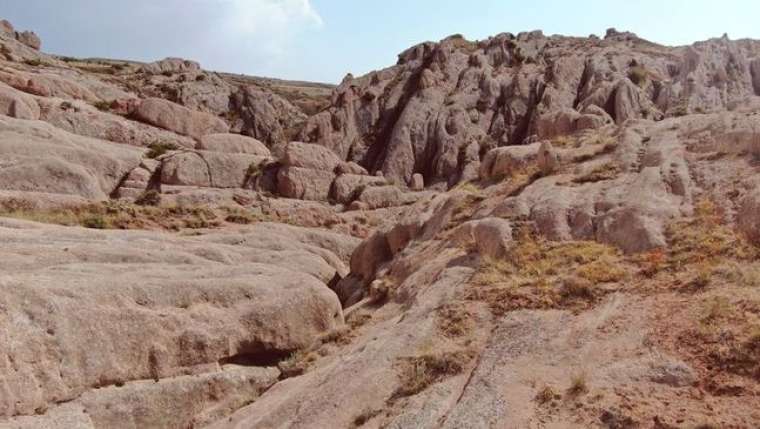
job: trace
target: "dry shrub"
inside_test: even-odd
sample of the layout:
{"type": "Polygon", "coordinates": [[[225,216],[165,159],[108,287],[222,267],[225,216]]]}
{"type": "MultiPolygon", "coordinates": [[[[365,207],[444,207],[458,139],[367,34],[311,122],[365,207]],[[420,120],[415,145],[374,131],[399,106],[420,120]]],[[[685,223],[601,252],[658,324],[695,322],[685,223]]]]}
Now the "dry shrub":
{"type": "Polygon", "coordinates": [[[303,374],[308,370],[312,363],[318,359],[318,355],[314,351],[307,349],[294,351],[287,359],[280,362],[278,366],[281,372],[281,378],[288,378],[298,376],[303,374]]]}
{"type": "Polygon", "coordinates": [[[467,290],[467,299],[487,302],[494,313],[499,315],[515,309],[528,308],[552,308],[571,303],[579,304],[578,300],[569,298],[583,298],[588,302],[592,302],[603,292],[595,286],[605,283],[618,282],[628,277],[628,266],[617,249],[597,242],[587,241],[552,242],[523,230],[518,235],[517,243],[504,259],[484,257],[472,280],[473,286],[467,290]]]}
{"type": "Polygon", "coordinates": [[[437,311],[437,326],[439,331],[445,336],[449,338],[453,338],[466,337],[473,330],[474,326],[473,314],[462,304],[448,304],[437,311]]]}
{"type": "Polygon", "coordinates": [[[535,401],[542,405],[548,403],[553,400],[558,398],[559,396],[553,389],[550,385],[546,385],[536,393],[535,401]]]}
{"type": "Polygon", "coordinates": [[[392,397],[395,399],[414,395],[424,390],[429,386],[446,378],[463,372],[468,363],[474,358],[474,352],[467,350],[458,350],[454,351],[429,353],[401,359],[401,384],[392,397]]]}
{"type": "Polygon", "coordinates": [[[693,218],[675,223],[669,226],[667,233],[669,240],[669,260],[668,264],[672,269],[677,270],[695,266],[705,269],[706,265],[715,266],[720,262],[729,259],[747,260],[755,258],[757,252],[735,231],[724,224],[723,215],[712,201],[708,199],[702,199],[695,206],[695,213],[693,218]]]}
{"type": "Polygon", "coordinates": [[[569,396],[578,396],[587,392],[588,392],[587,377],[584,371],[573,376],[571,380],[571,384],[567,391],[569,396]]]}
{"type": "Polygon", "coordinates": [[[216,213],[211,209],[203,207],[168,206],[164,207],[142,206],[114,201],[99,203],[93,203],[77,206],[39,209],[31,207],[9,207],[5,205],[0,210],[0,216],[28,220],[43,223],[55,224],[67,226],[80,226],[96,229],[147,229],[151,228],[175,230],[186,228],[192,229],[217,227],[221,224],[216,213]]]}

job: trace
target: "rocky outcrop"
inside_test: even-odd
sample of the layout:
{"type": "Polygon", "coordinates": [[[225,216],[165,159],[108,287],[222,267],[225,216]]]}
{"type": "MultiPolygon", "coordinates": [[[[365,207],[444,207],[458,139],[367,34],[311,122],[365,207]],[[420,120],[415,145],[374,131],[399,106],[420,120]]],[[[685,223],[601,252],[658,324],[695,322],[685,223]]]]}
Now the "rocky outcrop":
{"type": "Polygon", "coordinates": [[[146,64],[141,67],[141,71],[148,74],[175,73],[199,71],[201,70],[200,64],[194,61],[187,60],[180,58],[165,58],[165,59],[146,64]]]}
{"type": "Polygon", "coordinates": [[[229,126],[219,118],[207,113],[195,111],[163,99],[149,98],[141,102],[134,112],[134,116],[139,120],[147,123],[179,134],[197,139],[209,134],[229,132],[229,126]]]}
{"type": "Polygon", "coordinates": [[[469,146],[475,145],[475,153],[483,154],[496,145],[516,145],[590,129],[638,118],[658,119],[693,112],[717,111],[742,103],[756,92],[754,66],[760,53],[760,47],[756,42],[715,39],[684,47],[672,48],[656,45],[629,34],[625,37],[591,38],[548,37],[537,31],[515,35],[507,33],[474,43],[455,35],[438,43],[422,43],[400,54],[397,65],[356,78],[347,77],[334,92],[330,108],[309,119],[300,138],[329,147],[346,160],[356,161],[371,171],[381,170],[388,177],[408,184],[415,173],[422,174],[428,186],[442,182],[451,185],[462,179],[472,161],[465,156],[469,146]]]}
{"type": "Polygon", "coordinates": [[[282,145],[293,139],[306,119],[306,115],[285,99],[273,93],[254,86],[246,86],[241,88],[230,97],[230,109],[231,125],[233,130],[252,137],[264,142],[269,146],[282,145]]]}
{"type": "Polygon", "coordinates": [[[41,40],[37,34],[31,31],[18,32],[10,22],[6,20],[2,20],[0,23],[0,32],[7,36],[15,39],[21,43],[35,50],[40,50],[42,44],[41,40]]]}
{"type": "Polygon", "coordinates": [[[210,134],[202,137],[197,145],[197,149],[201,150],[230,153],[234,153],[249,154],[263,156],[270,156],[271,154],[268,148],[261,142],[252,138],[235,134],[210,134]]]}
{"type": "Polygon", "coordinates": [[[26,121],[0,116],[0,188],[7,190],[75,195],[94,200],[105,200],[117,187],[126,174],[139,165],[143,151],[132,147],[79,136],[71,134],[39,121],[26,121]]]}
{"type": "Polygon", "coordinates": [[[280,371],[273,367],[292,352],[311,343],[319,335],[344,323],[338,300],[323,282],[346,269],[337,255],[350,251],[351,241],[332,234],[281,225],[261,224],[232,234],[220,233],[191,238],[144,232],[102,232],[0,220],[1,253],[6,277],[1,287],[3,312],[0,334],[4,339],[0,348],[13,364],[0,366],[3,395],[0,405],[0,418],[15,417],[20,424],[24,420],[40,423],[35,413],[54,419],[62,403],[82,407],[95,427],[124,426],[125,420],[152,426],[177,426],[184,422],[200,423],[223,416],[254,398],[275,382],[280,371]],[[49,249],[44,254],[34,251],[42,245],[49,249]],[[155,400],[168,406],[155,407],[155,400]]]}

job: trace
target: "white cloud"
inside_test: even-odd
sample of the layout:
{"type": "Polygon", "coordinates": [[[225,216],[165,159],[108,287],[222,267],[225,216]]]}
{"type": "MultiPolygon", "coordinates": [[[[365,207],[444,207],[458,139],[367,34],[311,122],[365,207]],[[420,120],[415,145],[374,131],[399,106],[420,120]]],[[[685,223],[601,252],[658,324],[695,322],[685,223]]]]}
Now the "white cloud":
{"type": "Polygon", "coordinates": [[[224,34],[230,43],[241,43],[250,44],[259,54],[263,53],[267,55],[282,55],[288,45],[295,37],[304,32],[320,28],[323,24],[322,18],[313,7],[309,0],[215,0],[220,3],[223,28],[218,29],[224,34]]]}

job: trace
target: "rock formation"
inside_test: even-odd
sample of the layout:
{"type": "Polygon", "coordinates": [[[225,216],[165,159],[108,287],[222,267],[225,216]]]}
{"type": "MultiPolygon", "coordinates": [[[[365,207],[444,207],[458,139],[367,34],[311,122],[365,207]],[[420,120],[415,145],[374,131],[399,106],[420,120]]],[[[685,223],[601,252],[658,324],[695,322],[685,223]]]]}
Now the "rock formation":
{"type": "Polygon", "coordinates": [[[191,60],[169,58],[152,63],[55,57],[39,51],[39,38],[0,20],[0,428],[207,428],[718,427],[753,428],[760,422],[760,163],[760,41],[719,39],[667,48],[611,28],[603,39],[504,33],[476,43],[456,36],[403,51],[396,66],[358,77],[349,76],[338,86],[209,72],[191,60]]]}

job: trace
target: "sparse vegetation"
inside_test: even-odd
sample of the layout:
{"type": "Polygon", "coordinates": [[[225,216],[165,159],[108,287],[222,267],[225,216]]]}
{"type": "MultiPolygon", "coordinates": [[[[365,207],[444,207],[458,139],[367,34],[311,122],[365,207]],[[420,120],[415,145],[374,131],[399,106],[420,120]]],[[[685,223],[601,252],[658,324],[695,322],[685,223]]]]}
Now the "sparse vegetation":
{"type": "Polygon", "coordinates": [[[44,64],[43,63],[41,60],[37,59],[26,59],[28,60],[24,60],[24,64],[34,67],[38,67],[44,64]]]}
{"type": "Polygon", "coordinates": [[[594,301],[602,292],[596,285],[623,281],[628,275],[627,267],[619,250],[596,242],[586,241],[552,242],[525,230],[520,232],[516,245],[504,259],[484,258],[472,281],[474,285],[467,291],[467,299],[487,302],[495,314],[503,314],[514,309],[529,308],[551,308],[566,305],[586,305],[594,301]]]}
{"type": "Polygon", "coordinates": [[[145,155],[146,158],[154,159],[159,157],[167,153],[167,152],[177,150],[178,148],[175,144],[166,142],[155,142],[148,145],[149,151],[145,155]]]}
{"type": "Polygon", "coordinates": [[[473,357],[473,352],[462,350],[454,351],[429,353],[402,359],[401,385],[392,397],[397,398],[415,395],[424,390],[429,386],[447,377],[456,375],[462,372],[473,357]]]}
{"type": "Polygon", "coordinates": [[[279,363],[278,366],[281,372],[281,378],[286,378],[298,376],[305,373],[314,361],[318,360],[318,355],[310,350],[303,349],[292,352],[289,358],[279,363]]]}
{"type": "Polygon", "coordinates": [[[97,108],[98,110],[106,112],[111,110],[111,102],[105,100],[101,100],[94,103],[93,102],[93,106],[97,108]]]}
{"type": "Polygon", "coordinates": [[[161,196],[159,192],[155,190],[147,190],[140,195],[135,201],[135,204],[142,206],[156,206],[160,205],[161,201],[161,196]]]}
{"type": "Polygon", "coordinates": [[[227,212],[226,216],[224,218],[226,222],[245,225],[254,223],[258,221],[258,217],[248,210],[238,208],[228,207],[224,207],[223,210],[227,212]]]}
{"type": "Polygon", "coordinates": [[[585,372],[581,372],[576,374],[571,378],[571,382],[570,386],[567,391],[568,395],[575,397],[583,394],[588,392],[587,377],[585,372]]]}
{"type": "Polygon", "coordinates": [[[0,210],[0,216],[67,226],[79,226],[95,229],[156,229],[179,230],[185,228],[195,229],[200,228],[211,228],[219,226],[221,222],[217,214],[211,208],[174,206],[162,207],[142,206],[113,201],[102,203],[94,203],[78,206],[44,209],[40,209],[21,203],[5,203],[0,210]]]}
{"type": "Polygon", "coordinates": [[[555,399],[559,396],[550,385],[546,385],[541,389],[540,389],[536,395],[535,399],[538,403],[542,405],[550,402],[555,399]]]}

